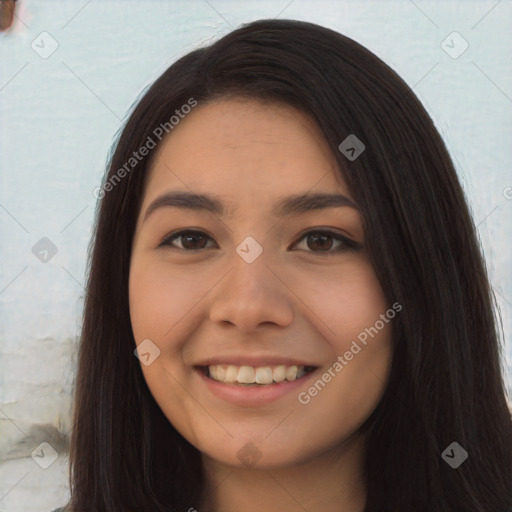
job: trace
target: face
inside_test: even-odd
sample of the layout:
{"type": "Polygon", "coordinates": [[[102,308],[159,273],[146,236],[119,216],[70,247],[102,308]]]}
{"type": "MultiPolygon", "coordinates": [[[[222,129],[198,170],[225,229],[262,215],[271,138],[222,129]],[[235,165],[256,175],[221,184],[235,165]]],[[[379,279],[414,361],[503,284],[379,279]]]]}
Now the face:
{"type": "Polygon", "coordinates": [[[131,322],[141,361],[142,372],[154,398],[172,425],[208,459],[232,466],[289,467],[339,449],[372,413],[382,396],[391,362],[390,322],[396,311],[388,304],[366,253],[361,215],[318,128],[306,115],[287,106],[263,104],[254,100],[227,99],[198,106],[176,126],[159,148],[148,178],[136,229],[130,267],[129,290],[131,322]],[[209,199],[180,196],[176,193],[204,195],[209,199]]]}

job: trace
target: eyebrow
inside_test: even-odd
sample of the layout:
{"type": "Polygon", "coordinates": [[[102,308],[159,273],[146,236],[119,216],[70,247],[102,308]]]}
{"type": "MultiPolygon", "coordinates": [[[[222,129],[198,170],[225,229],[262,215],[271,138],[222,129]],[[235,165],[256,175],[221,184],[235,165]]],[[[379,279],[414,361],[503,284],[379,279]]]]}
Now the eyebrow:
{"type": "MultiPolygon", "coordinates": [[[[295,215],[315,210],[337,207],[349,207],[359,210],[357,204],[349,198],[341,194],[317,193],[306,193],[290,196],[282,199],[275,204],[272,210],[273,215],[280,217],[295,215]]],[[[145,213],[143,223],[154,212],[160,208],[169,207],[173,207],[197,211],[204,211],[219,215],[224,215],[226,211],[225,205],[220,198],[214,195],[200,194],[183,191],[170,191],[158,197],[150,204],[145,213]]]]}

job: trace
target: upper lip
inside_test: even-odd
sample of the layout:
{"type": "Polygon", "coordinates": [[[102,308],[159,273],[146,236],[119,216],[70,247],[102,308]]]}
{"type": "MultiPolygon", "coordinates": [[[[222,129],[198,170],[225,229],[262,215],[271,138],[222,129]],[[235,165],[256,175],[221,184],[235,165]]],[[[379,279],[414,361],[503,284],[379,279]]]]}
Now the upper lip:
{"type": "Polygon", "coordinates": [[[288,366],[308,366],[317,367],[317,365],[307,361],[286,357],[276,356],[254,357],[236,355],[231,356],[217,356],[206,359],[194,365],[196,366],[226,365],[259,367],[272,366],[277,366],[281,365],[288,366]]]}

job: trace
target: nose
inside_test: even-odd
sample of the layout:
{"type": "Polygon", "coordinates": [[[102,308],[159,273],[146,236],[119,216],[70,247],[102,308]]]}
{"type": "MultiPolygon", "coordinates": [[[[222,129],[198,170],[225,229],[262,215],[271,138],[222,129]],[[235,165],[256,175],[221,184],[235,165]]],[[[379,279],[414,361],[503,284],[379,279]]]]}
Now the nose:
{"type": "Polygon", "coordinates": [[[217,323],[228,323],[234,325],[241,331],[248,333],[268,324],[283,327],[290,325],[294,317],[294,294],[287,285],[285,276],[281,275],[276,265],[270,265],[264,252],[252,263],[247,262],[236,254],[231,269],[214,290],[209,316],[211,321],[217,323]]]}

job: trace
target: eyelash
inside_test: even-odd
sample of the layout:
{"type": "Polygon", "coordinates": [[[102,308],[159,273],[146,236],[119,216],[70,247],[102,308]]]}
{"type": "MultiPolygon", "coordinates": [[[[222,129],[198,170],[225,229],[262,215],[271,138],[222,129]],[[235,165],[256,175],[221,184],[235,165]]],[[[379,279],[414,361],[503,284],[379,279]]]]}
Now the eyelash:
{"type": "MultiPolygon", "coordinates": [[[[323,255],[331,255],[350,250],[356,251],[362,248],[362,244],[337,233],[326,230],[310,230],[302,235],[294,245],[306,238],[310,235],[315,234],[326,235],[342,243],[341,247],[337,249],[331,249],[324,251],[318,251],[306,250],[306,252],[322,254],[323,255]]],[[[197,253],[206,249],[183,249],[172,245],[173,241],[187,234],[190,235],[205,235],[209,240],[214,240],[204,232],[192,230],[183,230],[166,236],[162,241],[158,247],[168,247],[173,250],[177,250],[181,252],[192,253],[197,253]]]]}

